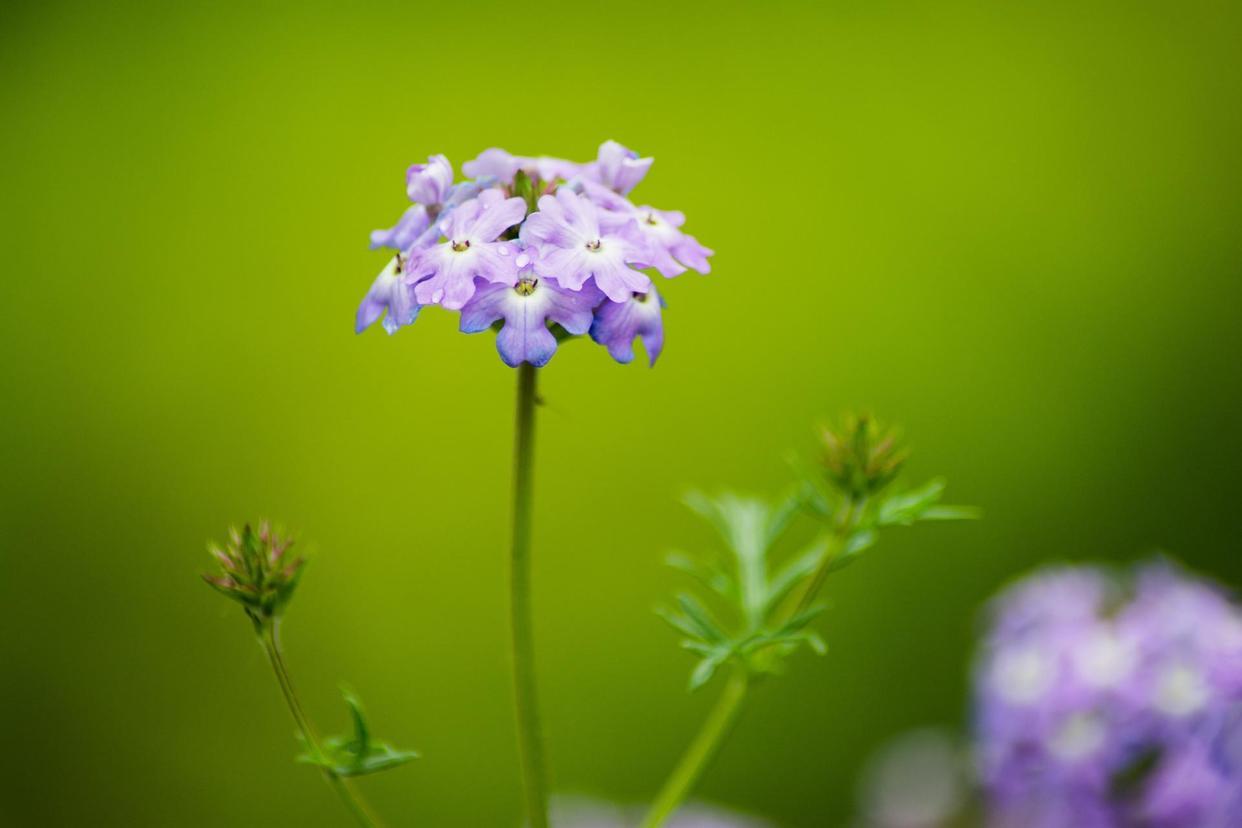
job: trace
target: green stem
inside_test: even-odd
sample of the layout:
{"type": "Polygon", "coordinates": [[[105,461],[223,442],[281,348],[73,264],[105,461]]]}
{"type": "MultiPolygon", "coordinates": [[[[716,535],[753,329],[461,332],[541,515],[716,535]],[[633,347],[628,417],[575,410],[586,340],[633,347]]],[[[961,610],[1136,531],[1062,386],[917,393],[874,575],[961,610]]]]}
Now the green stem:
{"type": "Polygon", "coordinates": [[[720,698],[658,795],[642,824],[642,828],[658,828],[675,812],[690,793],[732,729],[748,692],[749,680],[743,669],[738,668],[731,675],[720,698]]]}
{"type": "Polygon", "coordinates": [[[787,610],[774,619],[773,626],[781,626],[800,613],[808,609],[818,594],[824,581],[848,543],[849,536],[838,531],[829,535],[824,553],[816,569],[806,581],[796,600],[785,605],[787,610]]]}
{"type": "MultiPolygon", "coordinates": [[[[317,758],[323,758],[323,752],[314,728],[305,713],[294,688],[279,645],[277,621],[271,623],[261,635],[261,641],[267,654],[286,702],[309,752],[317,758]]],[[[349,780],[338,775],[327,768],[321,768],[326,780],[361,826],[365,828],[379,828],[381,823],[349,780]]]]}
{"type": "Polygon", "coordinates": [[[531,604],[530,572],[531,522],[535,408],[537,402],[537,369],[524,362],[518,369],[518,379],[514,463],[511,577],[511,617],[513,670],[518,744],[529,828],[548,828],[547,774],[545,765],[536,690],[531,604]]]}

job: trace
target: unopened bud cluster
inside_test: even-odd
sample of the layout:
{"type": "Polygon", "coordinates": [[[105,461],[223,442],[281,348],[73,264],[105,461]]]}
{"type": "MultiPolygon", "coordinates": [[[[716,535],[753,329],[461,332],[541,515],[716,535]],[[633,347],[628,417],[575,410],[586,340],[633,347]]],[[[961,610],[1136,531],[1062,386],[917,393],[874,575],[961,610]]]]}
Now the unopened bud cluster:
{"type": "Polygon", "coordinates": [[[853,501],[862,501],[880,492],[898,476],[908,456],[908,451],[900,444],[896,430],[882,425],[873,418],[865,415],[847,415],[837,428],[825,427],[820,434],[823,447],[821,463],[825,477],[831,485],[853,501]]]}
{"type": "Polygon", "coordinates": [[[303,558],[289,555],[294,540],[281,536],[264,520],[255,531],[248,523],[240,531],[235,528],[230,529],[228,541],[224,546],[209,544],[209,551],[219,564],[219,574],[203,574],[204,580],[216,590],[240,603],[259,631],[266,628],[282,611],[292,597],[305,563],[303,558]]]}

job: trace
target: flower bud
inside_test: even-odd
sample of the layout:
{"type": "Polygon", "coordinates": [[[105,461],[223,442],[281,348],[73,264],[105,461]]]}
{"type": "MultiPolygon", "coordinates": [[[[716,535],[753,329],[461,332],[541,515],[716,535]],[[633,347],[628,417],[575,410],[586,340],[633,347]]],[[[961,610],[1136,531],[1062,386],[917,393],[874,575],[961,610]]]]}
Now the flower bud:
{"type": "Polygon", "coordinates": [[[305,559],[287,554],[294,543],[291,538],[283,537],[265,521],[260,523],[257,532],[248,524],[240,531],[230,528],[228,542],[223,547],[209,543],[208,550],[219,565],[219,574],[203,574],[204,581],[218,591],[241,604],[258,631],[263,631],[281,613],[291,598],[305,565],[305,559]]]}
{"type": "Polygon", "coordinates": [[[868,414],[845,416],[839,428],[825,427],[820,434],[823,447],[821,465],[828,482],[846,496],[856,501],[864,500],[880,492],[898,476],[908,456],[908,450],[899,443],[896,429],[884,427],[868,414]]]}

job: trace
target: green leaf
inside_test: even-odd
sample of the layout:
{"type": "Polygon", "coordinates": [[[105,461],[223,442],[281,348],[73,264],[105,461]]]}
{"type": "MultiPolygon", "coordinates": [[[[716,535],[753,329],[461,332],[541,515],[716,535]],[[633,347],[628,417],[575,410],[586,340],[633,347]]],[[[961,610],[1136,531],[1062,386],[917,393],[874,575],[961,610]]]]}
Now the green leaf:
{"type": "Polygon", "coordinates": [[[404,764],[419,756],[416,752],[396,749],[384,742],[372,739],[361,702],[353,692],[342,686],[341,692],[350,711],[353,728],[352,736],[331,737],[323,741],[323,754],[319,755],[310,750],[298,757],[298,761],[322,767],[335,775],[344,777],[371,774],[404,764]]]}
{"type": "Polygon", "coordinates": [[[727,636],[704,606],[692,595],[682,593],[677,596],[677,602],[685,616],[699,632],[698,637],[710,642],[719,642],[727,640],[727,636]]]}
{"type": "Polygon", "coordinates": [[[792,634],[800,631],[815,618],[822,614],[826,609],[826,605],[822,604],[815,604],[796,614],[777,631],[776,636],[782,636],[792,634]]]}
{"type": "Polygon", "coordinates": [[[934,478],[922,486],[904,492],[892,494],[883,501],[879,509],[878,520],[879,525],[908,525],[919,519],[921,515],[938,502],[943,493],[946,483],[942,478],[934,478]]]}
{"type": "Polygon", "coordinates": [[[688,692],[694,692],[706,684],[712,678],[724,659],[717,657],[707,657],[698,663],[690,676],[688,687],[688,692]]]}
{"type": "Polygon", "coordinates": [[[929,508],[923,512],[919,519],[928,521],[937,520],[977,520],[982,518],[983,514],[982,509],[974,506],[956,505],[937,505],[929,508]]]}
{"type": "Polygon", "coordinates": [[[783,535],[792,520],[803,507],[805,498],[803,490],[799,487],[784,495],[770,511],[766,524],[765,531],[767,546],[771,545],[783,535]]]}
{"type": "Polygon", "coordinates": [[[701,629],[694,624],[690,619],[679,613],[664,607],[656,607],[655,614],[675,629],[693,641],[704,641],[701,629]]]}
{"type": "Polygon", "coordinates": [[[665,561],[666,565],[689,576],[731,604],[736,603],[737,597],[737,583],[724,571],[714,564],[697,561],[682,553],[670,552],[665,561]]]}
{"type": "Polygon", "coordinates": [[[765,605],[765,615],[775,610],[791,591],[796,586],[812,574],[819,565],[829,545],[829,538],[820,536],[798,555],[785,564],[769,582],[765,605]]]}

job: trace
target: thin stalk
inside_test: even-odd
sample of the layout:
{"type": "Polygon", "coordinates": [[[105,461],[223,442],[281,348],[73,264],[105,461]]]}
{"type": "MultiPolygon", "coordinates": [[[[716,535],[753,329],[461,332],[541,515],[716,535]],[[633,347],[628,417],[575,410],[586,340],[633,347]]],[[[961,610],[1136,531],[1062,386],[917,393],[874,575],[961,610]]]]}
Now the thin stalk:
{"type": "Polygon", "coordinates": [[[659,828],[680,806],[695,786],[735,724],[749,689],[749,679],[743,669],[739,668],[731,674],[723,692],[698,733],[669,777],[643,821],[642,828],[659,828]]]}
{"type": "MultiPolygon", "coordinates": [[[[321,758],[323,753],[317,734],[301,705],[299,698],[294,688],[279,645],[277,622],[272,622],[260,637],[287,705],[304,740],[310,753],[317,758],[321,758]]],[[[351,781],[338,775],[327,768],[321,768],[326,780],[360,825],[364,828],[378,828],[382,824],[372,812],[351,781]]]]}
{"type": "Polygon", "coordinates": [[[537,401],[537,369],[526,363],[519,365],[515,430],[511,575],[511,616],[514,689],[519,756],[522,772],[528,828],[549,828],[547,778],[536,690],[532,621],[530,575],[532,490],[535,412],[537,401]]]}
{"type": "MultiPolygon", "coordinates": [[[[642,823],[642,828],[659,828],[680,806],[689,795],[731,731],[747,695],[749,680],[742,668],[736,668],[724,691],[692,742],[665,783],[642,823]]],[[[855,528],[854,519],[860,510],[850,502],[827,540],[827,547],[815,571],[808,577],[803,586],[772,620],[772,625],[778,627],[810,607],[840,554],[846,548],[855,528]]]]}

